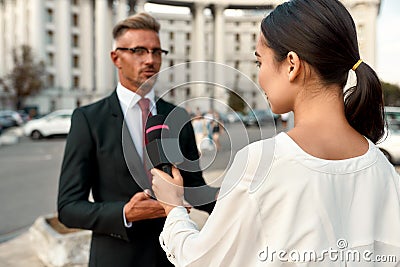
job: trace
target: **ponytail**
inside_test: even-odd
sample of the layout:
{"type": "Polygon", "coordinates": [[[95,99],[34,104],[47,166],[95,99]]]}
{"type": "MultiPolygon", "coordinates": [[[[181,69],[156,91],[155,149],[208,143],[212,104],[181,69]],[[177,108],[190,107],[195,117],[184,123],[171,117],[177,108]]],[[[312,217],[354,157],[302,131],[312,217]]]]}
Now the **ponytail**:
{"type": "Polygon", "coordinates": [[[366,63],[360,63],[355,69],[357,80],[357,85],[349,89],[344,93],[345,101],[345,111],[346,117],[350,125],[361,134],[370,139],[373,143],[377,143],[381,139],[384,134],[385,123],[384,110],[384,104],[383,100],[382,87],[378,77],[374,70],[366,63]]]}

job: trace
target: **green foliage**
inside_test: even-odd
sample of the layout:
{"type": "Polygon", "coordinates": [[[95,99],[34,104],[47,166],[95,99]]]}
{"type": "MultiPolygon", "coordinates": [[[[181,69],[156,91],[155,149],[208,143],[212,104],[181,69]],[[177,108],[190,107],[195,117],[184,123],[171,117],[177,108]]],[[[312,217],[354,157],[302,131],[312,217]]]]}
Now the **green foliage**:
{"type": "Polygon", "coordinates": [[[33,95],[39,92],[44,86],[43,77],[45,74],[45,66],[42,61],[36,62],[33,56],[32,50],[30,46],[26,45],[22,45],[20,49],[14,48],[12,53],[14,66],[10,73],[5,76],[6,77],[0,79],[0,85],[2,85],[5,91],[11,93],[14,97],[15,109],[21,109],[24,101],[27,96],[33,95]]]}
{"type": "Polygon", "coordinates": [[[384,99],[385,106],[400,106],[400,87],[396,85],[388,83],[381,81],[383,91],[384,99]]]}

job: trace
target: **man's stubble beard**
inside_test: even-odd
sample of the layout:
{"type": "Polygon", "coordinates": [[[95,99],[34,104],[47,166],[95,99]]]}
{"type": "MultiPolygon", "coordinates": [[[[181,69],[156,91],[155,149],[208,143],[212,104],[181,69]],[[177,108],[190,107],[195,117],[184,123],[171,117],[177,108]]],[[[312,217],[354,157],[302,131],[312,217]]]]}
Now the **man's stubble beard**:
{"type": "Polygon", "coordinates": [[[136,93],[142,96],[144,96],[150,92],[157,80],[158,73],[147,79],[138,79],[130,82],[132,82],[132,83],[137,89],[136,93]]]}

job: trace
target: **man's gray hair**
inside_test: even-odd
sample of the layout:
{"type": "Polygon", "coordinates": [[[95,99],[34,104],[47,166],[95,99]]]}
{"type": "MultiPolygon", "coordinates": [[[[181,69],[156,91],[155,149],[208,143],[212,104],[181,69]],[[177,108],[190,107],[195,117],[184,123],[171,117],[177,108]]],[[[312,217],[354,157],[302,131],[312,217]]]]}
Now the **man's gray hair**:
{"type": "Polygon", "coordinates": [[[160,25],[158,21],[153,17],[147,13],[142,12],[131,16],[121,21],[114,26],[113,31],[113,39],[115,40],[122,35],[128,30],[132,29],[139,30],[151,30],[157,32],[155,33],[159,33],[160,27],[160,25]]]}

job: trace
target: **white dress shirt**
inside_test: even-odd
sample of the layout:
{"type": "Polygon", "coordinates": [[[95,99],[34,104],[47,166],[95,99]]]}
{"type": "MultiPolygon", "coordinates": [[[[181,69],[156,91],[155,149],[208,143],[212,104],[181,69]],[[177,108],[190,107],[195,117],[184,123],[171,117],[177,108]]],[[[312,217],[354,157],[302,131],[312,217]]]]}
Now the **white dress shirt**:
{"type": "MultiPolygon", "coordinates": [[[[141,99],[141,96],[130,90],[126,88],[120,83],[118,83],[116,91],[119,101],[124,117],[124,123],[126,123],[132,139],[137,151],[139,155],[143,159],[143,146],[142,117],[141,110],[137,102],[141,99]]],[[[152,115],[156,115],[157,113],[155,102],[155,94],[153,89],[143,98],[148,98],[150,101],[150,106],[149,108],[152,115]]],[[[123,218],[125,227],[132,227],[132,222],[127,222],[124,210],[123,211],[123,218]]]]}
{"type": "Polygon", "coordinates": [[[375,145],[369,141],[369,150],[363,156],[342,160],[325,160],[314,157],[304,152],[286,133],[281,133],[275,137],[253,143],[238,152],[224,179],[216,206],[201,231],[197,230],[195,223],[190,219],[185,208],[176,206],[168,215],[160,238],[160,243],[171,262],[179,266],[227,266],[231,267],[256,266],[399,266],[400,260],[400,185],[399,176],[393,167],[375,145]],[[395,262],[379,263],[379,256],[394,256],[395,262]]]}
{"type": "MultiPolygon", "coordinates": [[[[124,118],[137,151],[140,157],[143,159],[143,145],[142,120],[141,111],[138,102],[141,98],[141,96],[125,88],[122,84],[118,83],[116,92],[120,103],[124,118]]],[[[156,115],[157,113],[155,102],[155,94],[153,89],[143,98],[148,98],[150,101],[150,111],[152,115],[156,115]]]]}

